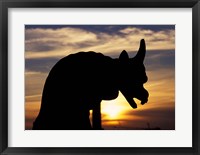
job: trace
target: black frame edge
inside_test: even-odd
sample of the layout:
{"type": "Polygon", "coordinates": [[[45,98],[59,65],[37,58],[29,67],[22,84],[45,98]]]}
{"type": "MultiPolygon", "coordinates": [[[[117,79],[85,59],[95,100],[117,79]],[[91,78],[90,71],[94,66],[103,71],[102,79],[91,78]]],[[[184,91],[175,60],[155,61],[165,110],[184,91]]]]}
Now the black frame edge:
{"type": "MultiPolygon", "coordinates": [[[[2,25],[0,25],[0,85],[2,86],[2,76],[1,76],[3,72],[2,67],[2,42],[3,38],[2,33],[2,25]]],[[[3,128],[3,120],[2,109],[3,111],[2,105],[3,101],[2,98],[2,94],[3,88],[4,87],[0,87],[0,129],[1,127],[0,132],[0,137],[4,136],[3,135],[2,126],[3,128]]],[[[4,21],[2,19],[2,1],[0,1],[0,21],[4,21]]],[[[4,151],[3,150],[3,141],[4,141],[1,137],[0,142],[0,152],[4,151]]]]}
{"type": "Polygon", "coordinates": [[[119,0],[70,0],[56,0],[58,1],[50,0],[2,0],[6,2],[7,7],[24,8],[35,8],[33,7],[42,8],[56,8],[54,7],[61,8],[85,8],[131,8],[135,7],[140,8],[153,8],[157,7],[162,8],[190,8],[194,6],[197,2],[199,0],[123,0],[125,1],[119,0]]]}
{"type": "Polygon", "coordinates": [[[2,103],[1,104],[1,143],[0,149],[1,151],[5,150],[8,146],[8,103],[7,105],[8,101],[8,56],[7,58],[8,52],[7,54],[8,49],[7,44],[8,46],[8,40],[7,31],[8,33],[7,25],[8,19],[6,6],[5,8],[4,4],[5,4],[2,0],[1,3],[1,19],[2,23],[1,28],[1,50],[0,57],[1,62],[0,79],[1,87],[0,92],[1,94],[0,98],[2,103]]]}
{"type": "MultiPolygon", "coordinates": [[[[8,30],[8,8],[11,7],[25,7],[66,7],[65,5],[63,6],[65,0],[61,0],[59,4],[56,1],[52,0],[47,4],[49,0],[45,1],[39,2],[39,0],[30,0],[30,3],[26,0],[8,0],[8,2],[0,0],[0,20],[2,24],[0,27],[0,36],[1,34],[0,44],[0,106],[0,152],[2,155],[11,154],[49,154],[72,154],[76,155],[83,154],[124,154],[151,155],[158,154],[173,155],[177,154],[186,155],[198,155],[200,154],[199,150],[200,146],[199,139],[200,141],[200,135],[197,130],[200,129],[200,123],[198,122],[200,119],[200,114],[198,114],[198,110],[200,113],[200,106],[197,104],[193,105],[193,123],[193,148],[124,148],[127,150],[123,152],[123,148],[102,148],[83,148],[12,148],[8,147],[8,104],[7,106],[8,100],[8,52],[8,38],[7,34],[8,30]]],[[[200,1],[194,0],[188,1],[190,0],[183,0],[184,2],[180,4],[177,0],[173,3],[167,5],[165,4],[170,2],[166,0],[165,2],[156,4],[152,4],[155,0],[150,0],[149,3],[145,4],[145,7],[186,7],[188,8],[193,6],[193,56],[193,92],[194,90],[193,99],[193,103],[195,102],[199,103],[198,91],[200,87],[198,80],[200,76],[200,72],[197,71],[200,65],[200,54],[199,56],[200,48],[200,38],[199,40],[200,33],[199,29],[200,25],[200,19],[199,21],[200,13],[200,1]]],[[[110,8],[111,3],[102,4],[101,2],[97,3],[87,4],[82,3],[81,7],[93,7],[94,4],[97,7],[104,7],[109,6],[110,8]]],[[[113,7],[122,7],[128,4],[132,4],[127,7],[141,7],[142,5],[137,0],[138,5],[133,5],[136,3],[125,3],[121,6],[120,3],[116,3],[113,7]]],[[[67,7],[73,7],[77,6],[77,3],[67,2],[67,7]]],[[[144,4],[143,0],[140,1],[144,4]]]]}
{"type": "Polygon", "coordinates": [[[200,60],[199,57],[199,44],[198,46],[199,40],[199,19],[199,7],[200,2],[199,2],[193,6],[192,15],[193,13],[192,20],[192,40],[193,38],[192,47],[193,54],[192,58],[193,62],[192,68],[193,67],[192,75],[193,75],[192,79],[193,91],[192,95],[193,105],[192,109],[193,113],[193,118],[192,116],[193,124],[193,131],[192,135],[193,139],[193,145],[194,153],[198,153],[199,152],[198,143],[199,136],[198,132],[199,126],[198,128],[199,123],[198,122],[199,118],[198,113],[199,108],[198,104],[193,104],[195,103],[199,103],[198,95],[199,89],[199,82],[198,80],[199,76],[198,67],[199,69],[199,64],[198,60],[200,60]]]}
{"type": "MultiPolygon", "coordinates": [[[[197,4],[197,18],[196,16],[197,24],[197,42],[196,40],[197,46],[197,50],[198,56],[197,54],[198,60],[197,67],[198,67],[197,69],[198,77],[196,78],[200,79],[200,70],[199,72],[200,66],[200,19],[199,21],[200,17],[200,0],[199,0],[197,4]]],[[[198,103],[196,108],[198,109],[196,113],[197,113],[196,120],[197,128],[196,126],[197,130],[196,128],[197,131],[195,131],[197,135],[196,138],[197,136],[197,154],[200,154],[200,132],[199,134],[200,130],[200,104],[199,106],[200,100],[200,96],[198,94],[199,94],[200,84],[199,80],[197,80],[198,89],[197,93],[198,93],[197,96],[198,101],[196,102],[198,103]]]]}
{"type": "Polygon", "coordinates": [[[94,155],[98,154],[107,155],[122,154],[126,155],[130,154],[135,155],[163,155],[161,154],[168,155],[175,155],[179,154],[184,155],[193,155],[194,152],[193,149],[189,148],[96,148],[98,147],[92,148],[68,148],[26,148],[22,147],[24,148],[7,148],[4,152],[4,154],[13,154],[11,155],[20,154],[44,154],[55,154],[76,155],[87,154],[94,155]]]}

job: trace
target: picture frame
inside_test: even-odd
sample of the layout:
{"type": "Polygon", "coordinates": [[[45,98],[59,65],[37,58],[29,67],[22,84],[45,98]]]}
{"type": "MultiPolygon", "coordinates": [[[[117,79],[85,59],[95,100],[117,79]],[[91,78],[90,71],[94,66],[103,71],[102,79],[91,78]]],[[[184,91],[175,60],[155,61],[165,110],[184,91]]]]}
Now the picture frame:
{"type": "Polygon", "coordinates": [[[129,0],[124,1],[122,0],[100,0],[96,1],[88,0],[57,0],[59,1],[53,0],[0,0],[0,19],[1,23],[0,30],[1,37],[0,44],[0,68],[0,100],[1,98],[0,107],[1,112],[0,119],[0,150],[1,154],[58,154],[72,154],[76,155],[81,154],[139,154],[143,155],[154,154],[161,154],[165,155],[170,154],[174,155],[179,154],[185,155],[200,154],[199,150],[200,146],[199,139],[200,141],[200,135],[199,131],[200,127],[199,119],[200,115],[198,114],[200,111],[198,91],[199,91],[199,56],[198,52],[200,51],[200,41],[199,39],[200,33],[199,29],[200,25],[200,2],[197,0],[129,0]],[[8,86],[8,41],[9,43],[8,36],[8,8],[192,8],[192,49],[193,51],[192,56],[193,62],[192,67],[192,103],[192,147],[155,147],[151,148],[147,147],[103,147],[51,147],[53,148],[45,147],[8,147],[8,114],[8,95],[9,91],[8,86]]]}

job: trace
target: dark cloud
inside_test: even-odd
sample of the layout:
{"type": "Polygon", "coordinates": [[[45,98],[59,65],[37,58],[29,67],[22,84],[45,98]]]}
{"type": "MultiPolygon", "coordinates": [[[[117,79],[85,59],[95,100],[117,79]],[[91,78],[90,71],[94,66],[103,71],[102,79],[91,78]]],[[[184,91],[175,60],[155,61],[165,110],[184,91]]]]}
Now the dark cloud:
{"type": "Polygon", "coordinates": [[[175,29],[175,25],[25,25],[25,29],[34,29],[39,28],[46,29],[50,28],[51,29],[57,29],[69,27],[73,28],[77,28],[84,29],[88,31],[95,32],[99,32],[114,33],[119,30],[134,26],[134,27],[143,29],[147,29],[155,31],[158,31],[171,29],[175,29]]]}
{"type": "Polygon", "coordinates": [[[26,59],[25,62],[25,67],[26,71],[37,72],[49,72],[51,69],[56,63],[57,62],[58,62],[60,58],[39,58],[35,59],[26,59]]]}
{"type": "MultiPolygon", "coordinates": [[[[145,62],[146,70],[149,71],[154,71],[158,69],[164,69],[169,68],[175,70],[175,52],[173,51],[148,51],[146,54],[145,62]]],[[[56,58],[50,57],[52,58],[34,58],[26,59],[25,62],[25,67],[27,71],[44,72],[49,72],[50,70],[60,58],[56,58]]],[[[113,58],[118,58],[120,54],[120,52],[115,52],[117,53],[111,52],[113,53],[110,53],[104,54],[113,58]]],[[[129,52],[129,57],[131,58],[135,56],[136,52],[129,52]]]]}
{"type": "Polygon", "coordinates": [[[139,117],[143,118],[143,121],[150,124],[153,127],[158,127],[162,129],[166,129],[174,130],[175,128],[175,108],[165,107],[167,108],[154,108],[145,110],[145,109],[139,111],[139,110],[134,111],[130,111],[124,114],[130,118],[131,117],[132,117],[133,121],[129,120],[129,123],[133,123],[134,121],[134,117],[139,117]]]}
{"type": "Polygon", "coordinates": [[[171,50],[164,50],[162,51],[148,51],[146,52],[145,65],[147,70],[150,71],[157,69],[167,68],[170,69],[168,68],[175,70],[175,51],[171,50]]]}

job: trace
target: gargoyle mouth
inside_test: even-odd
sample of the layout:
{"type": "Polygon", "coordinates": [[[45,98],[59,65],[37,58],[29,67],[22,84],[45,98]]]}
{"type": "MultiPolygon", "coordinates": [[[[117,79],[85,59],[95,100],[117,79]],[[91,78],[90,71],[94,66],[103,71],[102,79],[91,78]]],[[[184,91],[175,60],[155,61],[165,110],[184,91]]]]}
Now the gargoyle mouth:
{"type": "Polygon", "coordinates": [[[136,98],[141,101],[142,106],[143,105],[148,102],[148,98],[149,94],[144,88],[143,95],[141,95],[137,97],[130,97],[132,96],[127,94],[129,93],[121,91],[124,96],[129,104],[130,104],[131,107],[135,109],[137,108],[137,105],[135,101],[134,102],[134,98],[136,98]]]}
{"type": "Polygon", "coordinates": [[[137,105],[135,101],[134,102],[134,98],[135,98],[141,101],[140,103],[143,105],[148,102],[149,93],[148,92],[146,89],[141,89],[139,92],[141,93],[136,93],[135,95],[131,95],[131,93],[127,91],[123,90],[121,90],[122,94],[123,94],[127,101],[133,109],[136,109],[137,107],[137,105]]]}

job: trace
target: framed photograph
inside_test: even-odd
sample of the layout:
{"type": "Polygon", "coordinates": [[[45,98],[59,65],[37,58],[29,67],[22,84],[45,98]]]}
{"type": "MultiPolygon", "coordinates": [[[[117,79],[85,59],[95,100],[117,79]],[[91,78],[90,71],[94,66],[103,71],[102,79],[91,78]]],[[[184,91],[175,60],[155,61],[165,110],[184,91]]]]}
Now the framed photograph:
{"type": "Polygon", "coordinates": [[[119,0],[97,1],[77,0],[73,1],[63,0],[56,1],[18,0],[0,1],[1,19],[0,34],[1,32],[0,51],[0,86],[1,109],[0,124],[0,154],[42,154],[46,153],[57,154],[130,154],[181,154],[186,155],[199,154],[199,101],[198,94],[199,84],[198,61],[199,43],[199,19],[200,2],[196,0],[185,0],[179,1],[157,0],[131,0],[125,1],[119,0]]]}

